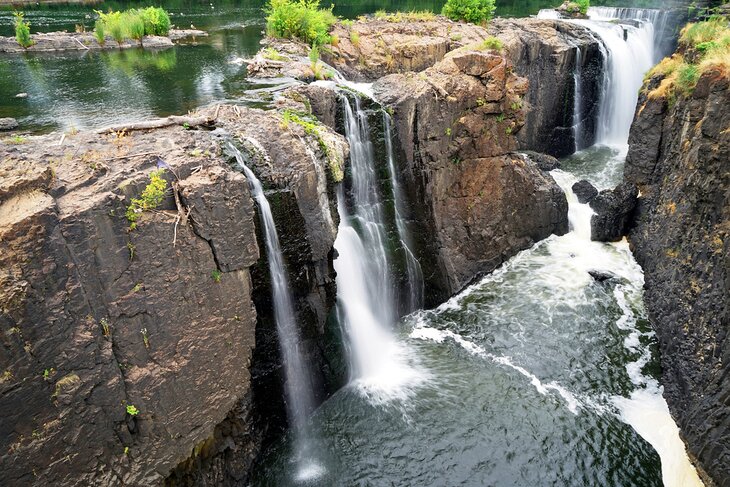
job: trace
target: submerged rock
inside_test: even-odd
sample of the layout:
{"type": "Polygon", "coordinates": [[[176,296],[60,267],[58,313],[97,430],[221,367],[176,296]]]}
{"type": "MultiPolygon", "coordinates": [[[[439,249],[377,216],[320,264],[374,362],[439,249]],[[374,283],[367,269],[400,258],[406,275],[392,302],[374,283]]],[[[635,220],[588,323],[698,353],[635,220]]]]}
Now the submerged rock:
{"type": "Polygon", "coordinates": [[[730,130],[730,83],[726,68],[708,68],[702,74],[691,96],[679,96],[671,101],[660,91],[648,95],[647,91],[658,84],[659,79],[651,80],[642,93],[632,129],[624,177],[626,182],[640,186],[641,194],[629,237],[635,254],[645,273],[645,303],[661,349],[662,382],[669,407],[680,428],[691,458],[717,486],[730,486],[730,379],[730,250],[730,130]]]}
{"type": "Polygon", "coordinates": [[[597,282],[601,283],[617,278],[617,276],[610,272],[598,270],[589,270],[588,272],[591,277],[597,282]]]}
{"type": "Polygon", "coordinates": [[[4,118],[0,118],[0,131],[9,131],[18,128],[18,123],[16,119],[8,117],[4,118]]]}
{"type": "Polygon", "coordinates": [[[207,32],[196,30],[176,30],[172,29],[167,36],[145,36],[141,42],[130,39],[126,39],[118,43],[108,35],[104,44],[99,44],[93,32],[56,32],[31,34],[31,39],[33,43],[30,47],[26,48],[21,47],[14,37],[0,37],[0,53],[67,51],[138,48],[161,49],[172,47],[174,41],[190,38],[207,36],[207,32]]]}

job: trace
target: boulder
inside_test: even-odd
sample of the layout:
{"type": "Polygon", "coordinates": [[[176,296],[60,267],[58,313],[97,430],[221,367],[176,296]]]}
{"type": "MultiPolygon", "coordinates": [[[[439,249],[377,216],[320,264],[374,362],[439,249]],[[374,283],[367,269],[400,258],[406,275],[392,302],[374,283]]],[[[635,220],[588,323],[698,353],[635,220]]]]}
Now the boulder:
{"type": "Polygon", "coordinates": [[[614,189],[602,191],[588,201],[595,213],[591,218],[591,239],[595,241],[610,242],[621,240],[628,232],[628,226],[637,201],[638,189],[634,184],[623,182],[614,189]]]}
{"type": "Polygon", "coordinates": [[[560,161],[556,158],[552,156],[545,154],[532,151],[520,151],[520,153],[527,157],[534,163],[535,163],[540,170],[547,172],[557,169],[561,167],[560,161]]]}
{"type": "Polygon", "coordinates": [[[598,194],[598,190],[587,180],[581,180],[572,185],[572,190],[578,199],[579,203],[584,204],[591,202],[598,194]]]}

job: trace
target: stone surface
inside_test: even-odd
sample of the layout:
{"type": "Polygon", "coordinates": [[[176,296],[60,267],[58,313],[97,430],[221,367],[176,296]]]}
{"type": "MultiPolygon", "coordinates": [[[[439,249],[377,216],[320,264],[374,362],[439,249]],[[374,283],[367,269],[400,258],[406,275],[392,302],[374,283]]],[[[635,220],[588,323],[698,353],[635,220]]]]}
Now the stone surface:
{"type": "Polygon", "coordinates": [[[603,74],[603,60],[599,42],[587,28],[564,21],[524,18],[520,19],[496,19],[489,24],[488,32],[503,41],[506,53],[514,65],[515,72],[529,80],[531,86],[524,99],[530,108],[523,128],[518,135],[521,148],[549,154],[558,157],[569,155],[575,151],[576,141],[574,130],[575,82],[574,74],[579,67],[582,99],[579,118],[583,132],[577,146],[588,147],[594,143],[603,74]]]}
{"type": "Polygon", "coordinates": [[[528,81],[515,75],[508,60],[497,52],[464,48],[448,53],[441,62],[419,74],[411,73],[385,76],[373,85],[376,96],[392,109],[402,153],[400,158],[410,200],[425,203],[414,207],[410,218],[417,222],[421,252],[419,258],[424,269],[436,269],[426,276],[427,286],[436,301],[457,292],[482,274],[493,270],[508,258],[554,232],[567,232],[567,202],[563,193],[550,176],[542,172],[530,159],[511,153],[517,146],[516,136],[524,124],[526,110],[521,101],[528,89],[528,81]]]}
{"type": "MultiPolygon", "coordinates": [[[[715,484],[722,487],[730,486],[730,342],[728,335],[730,328],[730,172],[728,164],[730,160],[730,83],[726,72],[712,70],[702,75],[692,95],[678,98],[671,106],[664,97],[647,97],[646,90],[642,93],[631,133],[624,180],[640,187],[641,195],[630,238],[635,254],[645,273],[646,305],[660,344],[664,395],[687,443],[690,455],[715,484]]],[[[649,88],[659,83],[656,79],[649,82],[649,88]]]]}
{"type": "Polygon", "coordinates": [[[634,184],[623,182],[614,189],[604,190],[590,199],[589,204],[595,213],[591,218],[591,237],[592,241],[611,242],[619,241],[627,234],[630,221],[637,202],[638,189],[634,184]]]}
{"type": "Polygon", "coordinates": [[[589,181],[585,180],[580,180],[573,185],[571,189],[574,192],[578,199],[579,203],[584,204],[588,203],[592,200],[598,195],[598,191],[589,181]]]}
{"type": "MultiPolygon", "coordinates": [[[[140,42],[127,39],[118,44],[112,37],[107,36],[104,44],[99,44],[92,32],[73,33],[66,32],[34,33],[31,37],[33,45],[25,49],[19,45],[14,37],[0,37],[0,52],[8,53],[29,52],[45,52],[52,51],[117,49],[136,48],[140,47],[140,42]]],[[[162,49],[172,47],[174,42],[190,38],[207,36],[207,32],[196,30],[176,30],[172,29],[167,37],[159,36],[146,36],[142,39],[141,47],[152,49],[162,49]]]]}
{"type": "Polygon", "coordinates": [[[6,118],[0,118],[0,131],[8,131],[16,129],[18,127],[18,123],[16,119],[8,117],[4,117],[6,118]]]}
{"type": "Polygon", "coordinates": [[[534,163],[543,171],[551,171],[555,169],[559,169],[561,165],[560,161],[556,158],[552,156],[532,151],[520,151],[520,153],[527,157],[534,163]]]}
{"type": "MultiPolygon", "coordinates": [[[[280,130],[281,115],[237,107],[225,106],[209,108],[206,114],[217,121],[218,131],[186,130],[179,125],[120,136],[83,132],[66,137],[62,146],[55,136],[29,137],[24,144],[2,144],[0,154],[0,376],[0,485],[238,485],[246,482],[269,423],[276,424],[276,403],[261,403],[254,391],[271,386],[264,380],[281,380],[277,375],[256,377],[261,339],[274,340],[265,316],[257,316],[254,306],[268,292],[268,284],[255,278],[267,264],[257,240],[257,220],[245,177],[230,165],[230,158],[220,150],[227,135],[278,133],[277,144],[298,150],[269,152],[269,171],[288,175],[295,204],[286,207],[297,226],[279,228],[285,253],[303,252],[300,262],[321,264],[309,279],[305,302],[312,317],[307,339],[324,347],[324,319],[333,300],[330,275],[332,228],[315,215],[322,187],[328,188],[326,165],[316,154],[320,143],[298,130],[280,130]],[[139,196],[147,184],[149,172],[163,166],[170,187],[162,204],[154,211],[143,212],[132,231],[125,214],[132,198],[139,196]],[[140,412],[135,417],[127,414],[126,405],[134,405],[140,412]],[[304,161],[307,145],[314,152],[304,161]],[[309,235],[315,228],[324,235],[309,235]]],[[[296,282],[308,271],[297,267],[296,282]]],[[[326,359],[313,360],[318,368],[326,359]]],[[[341,144],[331,151],[345,150],[341,144]]]]}

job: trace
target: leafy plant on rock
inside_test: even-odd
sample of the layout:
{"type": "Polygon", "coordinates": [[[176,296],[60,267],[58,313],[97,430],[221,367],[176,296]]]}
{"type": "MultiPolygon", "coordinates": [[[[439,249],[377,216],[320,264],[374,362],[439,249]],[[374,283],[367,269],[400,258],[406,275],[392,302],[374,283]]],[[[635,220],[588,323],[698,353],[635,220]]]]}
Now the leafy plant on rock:
{"type": "Polygon", "coordinates": [[[442,14],[452,20],[457,21],[463,21],[482,25],[488,23],[492,18],[496,9],[495,0],[447,0],[442,10],[442,14]]]}
{"type": "Polygon", "coordinates": [[[33,43],[30,36],[30,23],[24,20],[24,13],[20,12],[14,12],[15,24],[15,36],[16,40],[21,47],[26,48],[30,47],[33,43]]]}

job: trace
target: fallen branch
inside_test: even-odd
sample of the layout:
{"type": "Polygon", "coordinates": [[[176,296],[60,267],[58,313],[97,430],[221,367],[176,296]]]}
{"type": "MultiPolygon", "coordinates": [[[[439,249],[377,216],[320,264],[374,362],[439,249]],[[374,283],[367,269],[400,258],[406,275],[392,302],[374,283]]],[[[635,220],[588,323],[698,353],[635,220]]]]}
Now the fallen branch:
{"type": "Polygon", "coordinates": [[[209,126],[214,125],[216,119],[205,116],[169,116],[164,118],[129,124],[119,125],[104,128],[97,131],[98,134],[102,134],[113,133],[123,131],[127,132],[143,130],[149,130],[167,127],[175,125],[185,125],[188,127],[209,126]]]}
{"type": "Polygon", "coordinates": [[[176,246],[177,232],[177,227],[180,222],[186,223],[193,208],[186,208],[181,202],[179,195],[178,183],[177,181],[172,183],[173,194],[178,212],[174,225],[173,246],[174,248],[176,246]]]}

